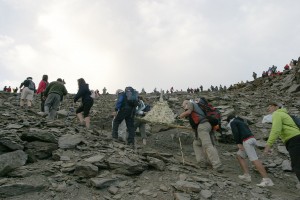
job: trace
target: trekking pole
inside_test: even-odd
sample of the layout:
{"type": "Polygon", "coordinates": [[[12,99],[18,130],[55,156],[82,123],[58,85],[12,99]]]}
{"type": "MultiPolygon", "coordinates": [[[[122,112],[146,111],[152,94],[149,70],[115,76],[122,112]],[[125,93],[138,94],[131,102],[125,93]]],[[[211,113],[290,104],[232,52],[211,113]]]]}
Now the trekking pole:
{"type": "Polygon", "coordinates": [[[183,165],[185,164],[184,155],[183,156],[183,151],[181,143],[180,136],[178,136],[179,140],[180,147],[182,159],[183,165]]]}

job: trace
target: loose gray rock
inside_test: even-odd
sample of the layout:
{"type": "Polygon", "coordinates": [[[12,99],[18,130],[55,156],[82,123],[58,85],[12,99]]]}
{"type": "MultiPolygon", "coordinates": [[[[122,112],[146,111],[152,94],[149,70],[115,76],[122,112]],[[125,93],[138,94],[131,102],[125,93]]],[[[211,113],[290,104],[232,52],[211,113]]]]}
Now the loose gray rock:
{"type": "Polygon", "coordinates": [[[26,162],[28,157],[26,153],[25,152],[21,150],[18,150],[16,151],[0,155],[0,176],[2,176],[15,169],[21,166],[25,165],[26,162]]]}

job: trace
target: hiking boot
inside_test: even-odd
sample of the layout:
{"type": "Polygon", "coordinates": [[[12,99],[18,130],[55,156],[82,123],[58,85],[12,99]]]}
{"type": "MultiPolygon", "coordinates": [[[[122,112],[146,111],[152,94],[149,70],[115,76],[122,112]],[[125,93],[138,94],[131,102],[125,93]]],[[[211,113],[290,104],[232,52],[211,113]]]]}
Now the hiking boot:
{"type": "Polygon", "coordinates": [[[261,183],[256,185],[260,187],[265,187],[274,186],[274,185],[273,181],[269,178],[263,178],[261,183]]]}
{"type": "Polygon", "coordinates": [[[251,182],[251,176],[248,174],[242,174],[244,175],[239,175],[238,178],[246,182],[251,182]]]}

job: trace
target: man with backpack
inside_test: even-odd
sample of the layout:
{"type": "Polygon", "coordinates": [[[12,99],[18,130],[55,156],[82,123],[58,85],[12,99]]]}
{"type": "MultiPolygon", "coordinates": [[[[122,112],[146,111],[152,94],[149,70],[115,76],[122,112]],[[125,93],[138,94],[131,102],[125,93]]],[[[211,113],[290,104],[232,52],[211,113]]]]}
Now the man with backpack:
{"type": "Polygon", "coordinates": [[[35,84],[32,80],[32,77],[27,77],[27,79],[22,82],[20,86],[20,90],[24,85],[24,89],[23,87],[20,100],[20,107],[23,108],[24,108],[24,100],[27,99],[27,108],[30,109],[32,105],[32,102],[35,91],[36,91],[35,84]]]}
{"type": "Polygon", "coordinates": [[[278,137],[282,140],[285,145],[287,150],[289,153],[291,159],[291,163],[293,171],[295,172],[298,179],[300,182],[300,129],[292,118],[288,113],[286,109],[281,107],[283,106],[282,105],[278,103],[274,102],[269,102],[268,112],[272,114],[272,126],[270,134],[265,147],[264,152],[267,155],[270,151],[270,149],[278,137]]]}
{"type": "Polygon", "coordinates": [[[126,124],[128,131],[128,133],[127,144],[133,148],[134,148],[135,142],[135,138],[134,119],[136,107],[138,104],[138,95],[136,90],[135,90],[131,87],[127,87],[126,86],[125,91],[120,90],[120,89],[116,91],[117,99],[117,101],[115,107],[115,111],[113,114],[115,117],[113,121],[112,138],[116,141],[118,141],[118,132],[119,124],[125,119],[126,124]]]}
{"type": "Polygon", "coordinates": [[[193,144],[193,148],[195,153],[196,159],[202,168],[207,168],[209,164],[213,166],[211,167],[218,172],[223,172],[223,168],[218,154],[217,150],[212,143],[211,139],[210,134],[212,127],[205,115],[202,109],[194,102],[187,100],[182,102],[182,107],[185,111],[179,115],[179,118],[189,117],[190,126],[191,125],[195,132],[195,138],[193,144]]]}

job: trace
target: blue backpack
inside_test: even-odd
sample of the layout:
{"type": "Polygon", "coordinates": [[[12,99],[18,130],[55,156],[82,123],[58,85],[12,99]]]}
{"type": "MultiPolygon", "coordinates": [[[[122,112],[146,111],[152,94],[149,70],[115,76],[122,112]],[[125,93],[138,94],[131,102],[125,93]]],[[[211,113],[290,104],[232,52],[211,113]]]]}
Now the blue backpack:
{"type": "Polygon", "coordinates": [[[125,88],[125,101],[129,106],[136,107],[138,104],[138,92],[134,89],[131,87],[129,86],[125,88]]]}
{"type": "Polygon", "coordinates": [[[290,116],[293,120],[294,122],[298,127],[300,130],[300,118],[294,115],[290,115],[290,116]]]}

